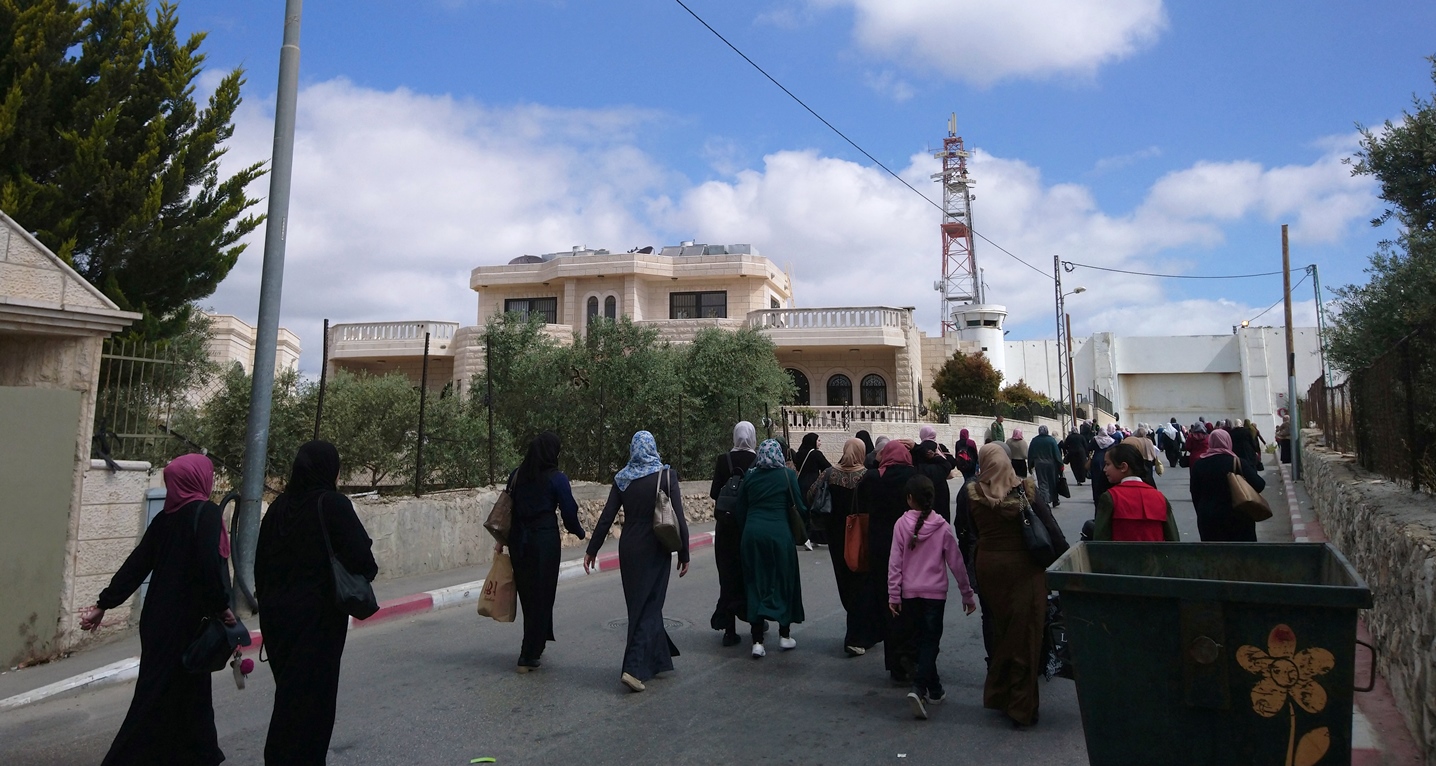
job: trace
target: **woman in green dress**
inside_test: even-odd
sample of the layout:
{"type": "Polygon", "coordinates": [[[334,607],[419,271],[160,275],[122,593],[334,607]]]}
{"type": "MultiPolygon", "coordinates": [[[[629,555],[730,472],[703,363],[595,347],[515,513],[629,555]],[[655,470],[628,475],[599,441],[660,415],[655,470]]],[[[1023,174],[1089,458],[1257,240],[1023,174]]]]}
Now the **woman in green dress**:
{"type": "Polygon", "coordinates": [[[796,472],[786,466],[784,451],[778,440],[769,439],[759,445],[755,466],[749,472],[739,493],[736,514],[737,523],[742,529],[741,548],[747,604],[747,620],[751,627],[753,658],[765,657],[764,640],[767,619],[779,624],[780,647],[785,650],[796,648],[796,641],[790,636],[790,626],[804,620],[796,544],[788,520],[788,507],[793,504],[806,521],[808,513],[799,490],[796,472]]]}

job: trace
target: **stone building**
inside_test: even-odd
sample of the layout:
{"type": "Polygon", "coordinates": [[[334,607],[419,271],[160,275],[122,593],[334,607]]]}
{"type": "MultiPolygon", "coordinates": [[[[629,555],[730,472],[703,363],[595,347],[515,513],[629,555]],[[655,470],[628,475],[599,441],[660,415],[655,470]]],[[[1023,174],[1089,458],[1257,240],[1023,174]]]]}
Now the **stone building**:
{"type": "MultiPolygon", "coordinates": [[[[0,212],[0,530],[0,661],[7,665],[52,656],[78,643],[77,609],[91,602],[131,549],[144,527],[143,491],[148,479],[148,463],[119,463],[112,467],[90,460],[92,427],[103,341],[141,316],[121,310],[16,222],[0,212]]],[[[122,607],[112,617],[123,619],[127,610],[122,607]]]]}
{"type": "MultiPolygon", "coordinates": [[[[205,315],[210,321],[210,339],[207,345],[208,358],[223,369],[227,369],[237,361],[248,375],[252,372],[257,328],[232,315],[204,313],[205,315]]],[[[299,337],[287,328],[279,327],[276,350],[276,372],[297,369],[302,349],[299,337]]]]}
{"type": "Polygon", "coordinates": [[[334,325],[331,329],[330,368],[377,372],[400,371],[418,381],[425,332],[430,338],[429,379],[431,388],[464,387],[482,369],[484,324],[496,314],[507,312],[542,316],[549,334],[565,342],[581,335],[590,323],[626,316],[637,324],[655,329],[663,340],[686,344],[702,329],[752,327],[769,336],[777,346],[778,359],[793,378],[799,393],[797,404],[813,410],[859,408],[871,419],[895,419],[905,412],[910,418],[924,399],[924,351],[933,345],[915,326],[912,307],[873,306],[794,308],[790,276],[748,244],[715,245],[685,242],[680,245],[622,253],[582,248],[548,254],[521,256],[504,265],[480,266],[471,271],[470,286],[478,299],[475,325],[425,320],[334,325]]]}

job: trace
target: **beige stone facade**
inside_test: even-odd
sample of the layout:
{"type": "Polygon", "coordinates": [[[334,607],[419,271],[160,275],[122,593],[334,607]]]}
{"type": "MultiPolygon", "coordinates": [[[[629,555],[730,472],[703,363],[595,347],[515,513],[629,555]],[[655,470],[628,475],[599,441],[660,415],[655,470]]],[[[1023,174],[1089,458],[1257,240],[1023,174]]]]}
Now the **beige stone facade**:
{"type": "MultiPolygon", "coordinates": [[[[64,429],[67,446],[62,465],[43,466],[43,470],[68,476],[68,501],[57,499],[45,506],[22,504],[5,492],[0,499],[0,518],[4,518],[10,538],[6,542],[28,557],[32,550],[53,550],[55,554],[26,559],[10,577],[55,588],[37,596],[43,607],[26,606],[24,615],[0,614],[0,660],[45,656],[73,644],[73,606],[79,578],[103,573],[100,569],[117,554],[81,545],[83,492],[90,463],[90,444],[103,339],[139,318],[139,314],[124,312],[8,216],[0,212],[0,385],[19,401],[27,391],[48,390],[79,399],[78,413],[73,422],[43,424],[64,429]],[[21,644],[14,643],[17,633],[13,619],[28,625],[29,636],[21,644]],[[37,539],[20,539],[34,529],[37,539]]],[[[138,524],[126,539],[122,528],[117,546],[127,553],[137,539],[138,524]]],[[[1,438],[23,445],[32,434],[6,433],[1,438]]],[[[84,534],[98,530],[92,523],[84,534]]],[[[14,465],[0,467],[15,472],[14,465]]]]}
{"type": "MultiPolygon", "coordinates": [[[[252,373],[257,331],[255,327],[232,315],[206,314],[211,323],[210,337],[207,347],[209,359],[227,370],[233,363],[239,363],[247,374],[252,373]]],[[[278,334],[276,352],[276,372],[297,368],[302,350],[299,337],[286,328],[280,327],[278,334]]]]}
{"type": "Polygon", "coordinates": [[[652,252],[618,253],[586,249],[517,258],[507,264],[474,268],[469,282],[477,297],[476,326],[426,320],[335,325],[331,330],[329,367],[378,373],[399,371],[418,382],[423,360],[422,333],[430,331],[429,376],[431,389],[450,385],[463,390],[484,367],[483,325],[498,312],[543,312],[546,333],[564,343],[584,333],[590,322],[623,315],[653,330],[667,343],[689,343],[702,329],[754,327],[768,335],[777,346],[780,363],[809,383],[804,405],[827,406],[842,402],[914,410],[921,403],[924,339],[914,324],[911,307],[793,308],[790,277],[749,245],[682,244],[652,252]],[[844,378],[852,395],[842,398],[844,378]]]}

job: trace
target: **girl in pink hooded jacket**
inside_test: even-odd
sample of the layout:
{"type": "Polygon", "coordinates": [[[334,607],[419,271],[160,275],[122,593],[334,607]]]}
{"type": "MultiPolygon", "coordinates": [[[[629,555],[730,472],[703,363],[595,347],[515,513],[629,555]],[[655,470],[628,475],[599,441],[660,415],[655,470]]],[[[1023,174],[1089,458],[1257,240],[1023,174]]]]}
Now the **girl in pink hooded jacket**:
{"type": "Polygon", "coordinates": [[[976,610],[975,598],[956,538],[947,521],[932,512],[934,486],[929,478],[919,475],[909,480],[905,487],[909,509],[894,526],[888,573],[889,606],[894,617],[903,616],[915,635],[917,648],[917,669],[914,679],[914,689],[907,696],[915,717],[927,719],[926,705],[940,702],[946,697],[936,670],[948,588],[948,569],[956,576],[965,614],[970,615],[976,610]]]}

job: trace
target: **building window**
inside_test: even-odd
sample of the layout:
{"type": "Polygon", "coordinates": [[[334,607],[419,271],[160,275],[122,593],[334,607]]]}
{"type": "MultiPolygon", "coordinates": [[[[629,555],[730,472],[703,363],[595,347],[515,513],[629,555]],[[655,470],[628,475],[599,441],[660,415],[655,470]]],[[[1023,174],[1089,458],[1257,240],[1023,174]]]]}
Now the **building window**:
{"type": "Polygon", "coordinates": [[[782,308],[780,300],[775,296],[770,296],[770,307],[773,309],[780,309],[782,308]]]}
{"type": "Polygon", "coordinates": [[[557,324],[558,319],[557,312],[557,298],[553,297],[543,298],[505,299],[505,313],[518,313],[525,319],[532,315],[540,315],[547,324],[557,324]]]}
{"type": "Polygon", "coordinates": [[[589,297],[587,300],[586,316],[590,319],[596,318],[599,314],[599,303],[597,297],[589,297]]]}
{"type": "Polygon", "coordinates": [[[613,296],[609,296],[605,298],[604,307],[604,315],[607,319],[614,320],[617,318],[617,307],[616,298],[613,296]]]}
{"type": "Polygon", "coordinates": [[[869,374],[862,379],[860,395],[862,406],[887,406],[887,390],[885,380],[878,374],[869,374]]]}
{"type": "Polygon", "coordinates": [[[853,401],[852,381],[844,374],[835,374],[828,379],[826,389],[828,406],[851,406],[853,401]]]}
{"type": "Polygon", "coordinates": [[[726,318],[726,292],[722,291],[708,292],[670,293],[670,319],[715,318],[726,318]]]}
{"type": "Polygon", "coordinates": [[[786,371],[794,385],[795,391],[794,404],[797,406],[810,406],[811,402],[809,380],[803,372],[789,367],[786,371]]]}

